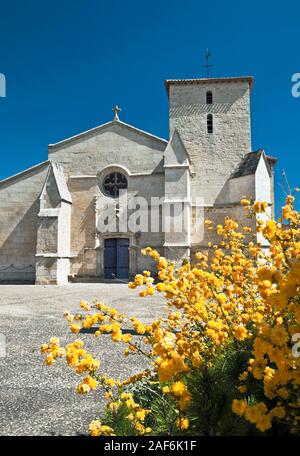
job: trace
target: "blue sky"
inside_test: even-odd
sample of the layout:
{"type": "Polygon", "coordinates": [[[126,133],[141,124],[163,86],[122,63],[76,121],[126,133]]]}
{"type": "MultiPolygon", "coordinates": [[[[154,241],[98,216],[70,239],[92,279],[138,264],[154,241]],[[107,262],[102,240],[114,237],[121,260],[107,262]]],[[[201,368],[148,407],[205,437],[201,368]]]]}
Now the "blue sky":
{"type": "Polygon", "coordinates": [[[291,75],[300,71],[299,47],[300,41],[300,2],[264,1],[253,0],[247,3],[242,1],[158,0],[115,0],[111,2],[99,0],[27,0],[13,0],[1,3],[0,50],[0,73],[5,74],[7,83],[7,98],[0,98],[0,179],[47,159],[47,145],[108,121],[112,118],[111,108],[116,103],[122,106],[121,120],[168,139],[168,105],[163,81],[168,78],[190,78],[206,76],[203,68],[205,48],[209,48],[212,54],[213,77],[253,75],[255,80],[252,96],[252,131],[253,149],[262,148],[279,159],[276,171],[276,196],[277,206],[283,202],[284,194],[279,184],[283,182],[282,173],[284,168],[292,187],[300,186],[300,140],[299,136],[300,116],[300,99],[291,96],[291,75]]]}

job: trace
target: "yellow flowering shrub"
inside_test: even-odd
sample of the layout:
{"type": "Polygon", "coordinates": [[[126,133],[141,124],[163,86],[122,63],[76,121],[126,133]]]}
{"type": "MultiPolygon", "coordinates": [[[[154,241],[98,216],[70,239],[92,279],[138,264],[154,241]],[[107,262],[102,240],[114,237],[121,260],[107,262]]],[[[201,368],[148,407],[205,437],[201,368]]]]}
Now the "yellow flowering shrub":
{"type": "Polygon", "coordinates": [[[300,394],[300,357],[295,347],[300,330],[300,214],[293,208],[293,197],[289,196],[282,210],[282,218],[278,221],[261,219],[256,215],[266,212],[267,203],[258,201],[253,204],[244,197],[241,201],[249,215],[257,221],[257,230],[253,234],[250,227],[240,227],[236,221],[226,217],[223,224],[214,227],[211,221],[206,221],[207,228],[216,232],[219,238],[218,244],[208,246],[208,254],[197,253],[194,265],[185,261],[178,267],[150,248],[143,249],[142,253],[153,258],[157,263],[158,282],[154,283],[149,270],[137,275],[129,285],[131,289],[140,288],[142,298],[159,292],[164,295],[168,305],[167,312],[146,326],[135,317],[129,318],[101,302],[89,303],[81,301],[80,306],[83,313],[75,315],[64,313],[72,333],[78,333],[84,328],[93,328],[95,337],[108,332],[114,342],[124,344],[124,356],[142,355],[150,361],[148,369],[120,382],[99,373],[100,362],[84,350],[83,342],[79,340],[60,348],[59,339],[53,338],[41,347],[47,365],[53,365],[58,358],[65,358],[68,365],[83,377],[77,388],[78,394],[86,394],[91,390],[102,387],[107,402],[106,413],[107,422],[93,421],[89,429],[91,435],[117,435],[125,432],[140,435],[166,432],[170,434],[203,433],[213,434],[230,432],[230,426],[218,424],[224,419],[241,423],[260,432],[300,433],[300,394]],[[215,425],[210,422],[208,431],[204,430],[204,421],[210,421],[208,410],[217,410],[215,425]],[[269,247],[263,249],[257,241],[256,232],[261,232],[269,247]],[[130,328],[143,337],[136,338],[122,330],[130,328]],[[165,414],[159,417],[166,422],[158,427],[157,415],[162,408],[165,414]],[[218,405],[229,399],[229,411],[218,405]],[[208,396],[213,405],[206,409],[205,401],[208,396]],[[144,390],[153,392],[145,400],[144,390]],[[201,394],[202,402],[195,405],[201,394]]]}

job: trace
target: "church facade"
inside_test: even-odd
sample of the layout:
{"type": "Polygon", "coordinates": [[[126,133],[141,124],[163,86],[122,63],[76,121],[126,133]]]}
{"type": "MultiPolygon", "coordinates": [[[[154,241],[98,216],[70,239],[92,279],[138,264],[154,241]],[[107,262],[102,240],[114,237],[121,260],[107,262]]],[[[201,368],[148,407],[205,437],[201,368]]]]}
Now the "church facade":
{"type": "Polygon", "coordinates": [[[120,121],[116,106],[114,118],[109,122],[49,146],[48,160],[0,182],[0,282],[31,282],[39,284],[65,284],[72,280],[127,279],[145,269],[153,270],[154,266],[150,259],[141,254],[141,249],[150,246],[171,259],[193,258],[196,251],[205,250],[213,235],[205,229],[204,219],[208,218],[220,224],[227,215],[243,222],[244,216],[240,201],[243,195],[256,200],[263,200],[269,202],[269,214],[274,211],[274,192],[273,177],[276,158],[266,155],[263,150],[252,151],[250,119],[250,95],[253,84],[253,77],[230,77],[165,81],[169,105],[169,140],[163,139],[120,121]],[[185,222],[177,231],[169,227],[178,215],[175,209],[179,204],[185,222]],[[152,206],[159,215],[159,223],[153,223],[152,206]],[[144,202],[148,203],[142,213],[137,210],[144,202]],[[110,216],[113,224],[104,224],[110,216]],[[170,223],[167,228],[164,222],[167,216],[170,223]],[[122,223],[126,211],[127,223],[122,223]],[[121,206],[125,194],[126,204],[121,206]]]}

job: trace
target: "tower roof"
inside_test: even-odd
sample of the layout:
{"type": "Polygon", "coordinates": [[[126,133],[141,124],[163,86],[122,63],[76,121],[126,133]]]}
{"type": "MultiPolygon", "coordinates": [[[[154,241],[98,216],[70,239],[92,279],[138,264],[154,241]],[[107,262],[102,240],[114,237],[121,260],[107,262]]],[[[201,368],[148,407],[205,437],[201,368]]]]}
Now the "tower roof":
{"type": "Polygon", "coordinates": [[[236,178],[241,177],[252,174],[255,174],[259,162],[262,155],[265,159],[266,163],[269,173],[270,173],[270,165],[274,166],[276,164],[277,160],[275,157],[266,155],[263,149],[258,150],[253,152],[248,153],[240,163],[236,170],[235,170],[231,176],[231,178],[236,178]]]}
{"type": "Polygon", "coordinates": [[[237,82],[248,82],[251,91],[252,88],[254,83],[254,78],[251,76],[240,76],[238,77],[231,77],[213,78],[209,78],[187,79],[171,79],[165,80],[165,85],[167,92],[168,96],[169,94],[169,89],[171,85],[179,85],[202,84],[209,84],[237,82]]]}

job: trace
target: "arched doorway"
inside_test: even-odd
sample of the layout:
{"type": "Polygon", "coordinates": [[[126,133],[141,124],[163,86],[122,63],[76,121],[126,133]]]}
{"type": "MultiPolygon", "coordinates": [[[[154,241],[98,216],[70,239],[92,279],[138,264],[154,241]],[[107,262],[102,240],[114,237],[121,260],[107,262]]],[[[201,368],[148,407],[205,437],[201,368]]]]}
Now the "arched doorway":
{"type": "Polygon", "coordinates": [[[104,240],[104,279],[112,279],[116,278],[123,279],[128,279],[129,275],[129,239],[125,238],[109,238],[104,240]]]}

